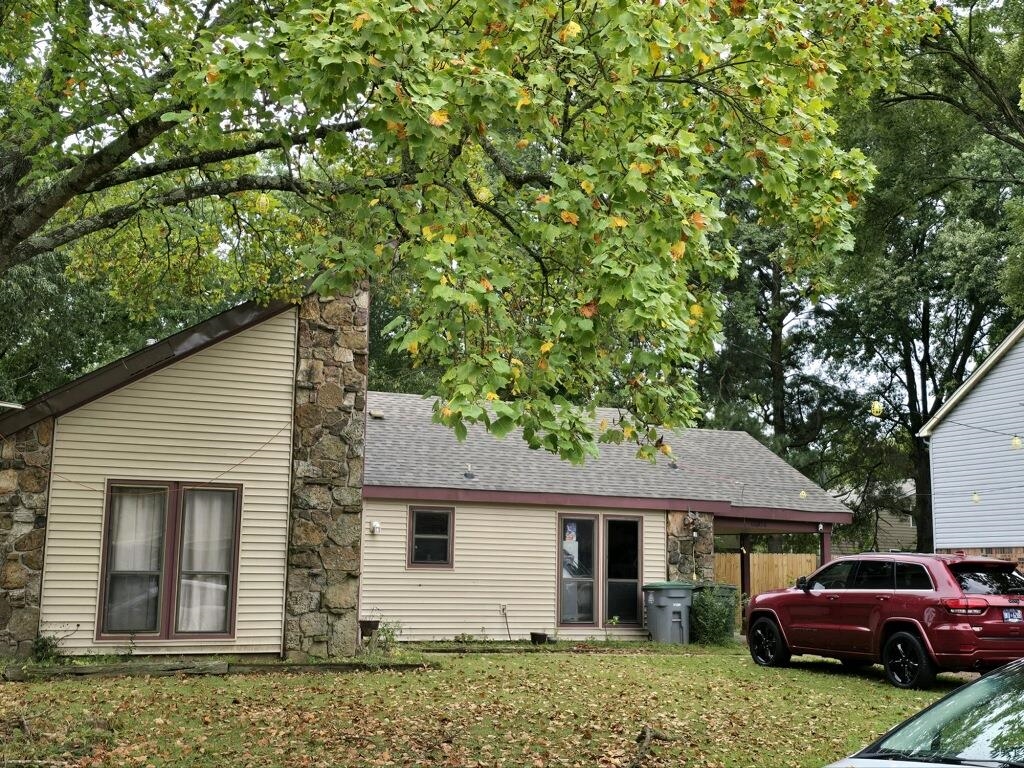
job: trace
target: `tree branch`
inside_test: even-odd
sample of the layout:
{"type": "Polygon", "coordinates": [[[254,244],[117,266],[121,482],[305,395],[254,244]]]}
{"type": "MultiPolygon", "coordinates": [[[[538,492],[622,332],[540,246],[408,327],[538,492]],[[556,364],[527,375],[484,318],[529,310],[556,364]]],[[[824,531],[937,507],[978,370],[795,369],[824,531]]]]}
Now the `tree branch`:
{"type": "Polygon", "coordinates": [[[313,139],[321,139],[332,134],[354,132],[362,127],[361,121],[356,120],[345,123],[326,125],[311,131],[284,136],[255,140],[237,147],[214,150],[118,170],[99,178],[86,188],[85,192],[97,192],[117,186],[150,178],[170,172],[197,168],[207,165],[253,155],[276,148],[282,148],[285,140],[293,144],[301,144],[313,139]]]}
{"type": "Polygon", "coordinates": [[[297,179],[287,174],[263,175],[248,174],[228,179],[220,179],[180,188],[133,203],[112,207],[99,213],[25,240],[6,255],[0,252],[0,275],[15,264],[24,262],[36,255],[51,251],[84,236],[103,230],[113,228],[143,211],[174,207],[190,201],[206,198],[224,196],[249,191],[279,191],[300,194],[341,195],[388,187],[395,187],[410,183],[413,179],[405,173],[375,178],[349,184],[336,184],[326,181],[308,181],[297,179]]]}

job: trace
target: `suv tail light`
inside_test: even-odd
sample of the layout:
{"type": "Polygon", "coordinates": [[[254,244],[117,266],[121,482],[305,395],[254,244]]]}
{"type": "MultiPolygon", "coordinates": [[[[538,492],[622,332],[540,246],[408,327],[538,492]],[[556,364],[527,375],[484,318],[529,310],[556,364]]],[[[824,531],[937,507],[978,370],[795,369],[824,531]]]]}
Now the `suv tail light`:
{"type": "Polygon", "coordinates": [[[951,613],[957,615],[982,615],[987,610],[988,606],[987,601],[981,598],[973,597],[968,598],[959,598],[942,600],[942,605],[951,613]]]}

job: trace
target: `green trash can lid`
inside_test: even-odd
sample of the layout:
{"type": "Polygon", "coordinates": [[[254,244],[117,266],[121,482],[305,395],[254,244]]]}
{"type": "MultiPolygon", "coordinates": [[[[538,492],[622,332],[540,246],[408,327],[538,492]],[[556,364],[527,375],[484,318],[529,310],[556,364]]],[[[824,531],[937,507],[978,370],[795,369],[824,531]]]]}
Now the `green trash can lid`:
{"type": "Polygon", "coordinates": [[[684,588],[692,589],[696,586],[693,582],[679,581],[662,581],[649,583],[643,585],[643,590],[660,590],[684,588]]]}

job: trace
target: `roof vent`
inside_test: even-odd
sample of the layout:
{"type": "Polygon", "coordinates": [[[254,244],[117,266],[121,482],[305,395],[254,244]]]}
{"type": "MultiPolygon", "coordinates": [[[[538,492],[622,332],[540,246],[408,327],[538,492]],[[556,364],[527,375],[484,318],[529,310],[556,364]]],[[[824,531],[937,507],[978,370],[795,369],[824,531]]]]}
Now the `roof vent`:
{"type": "Polygon", "coordinates": [[[467,463],[466,467],[466,471],[464,473],[464,478],[469,479],[474,479],[475,476],[472,470],[472,465],[467,463]]]}
{"type": "Polygon", "coordinates": [[[373,410],[369,410],[368,413],[371,419],[378,420],[384,420],[385,417],[383,412],[373,410]]]}

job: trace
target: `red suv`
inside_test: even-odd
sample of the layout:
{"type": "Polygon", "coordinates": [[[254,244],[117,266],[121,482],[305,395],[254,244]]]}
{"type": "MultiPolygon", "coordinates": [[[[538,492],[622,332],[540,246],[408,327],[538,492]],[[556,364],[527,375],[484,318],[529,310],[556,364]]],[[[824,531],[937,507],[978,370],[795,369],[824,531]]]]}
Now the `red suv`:
{"type": "Polygon", "coordinates": [[[950,555],[892,554],[860,554],[840,558],[797,580],[796,587],[759,594],[748,603],[745,616],[751,656],[759,666],[784,666],[792,655],[807,653],[836,658],[852,668],[881,662],[891,683],[902,688],[927,687],[939,670],[972,670],[992,667],[1024,656],[1024,578],[1010,562],[990,558],[950,555]]]}

